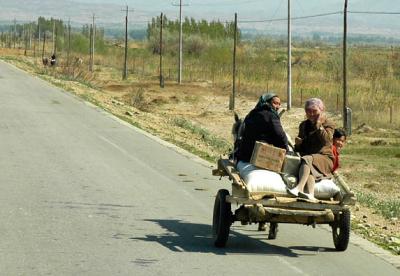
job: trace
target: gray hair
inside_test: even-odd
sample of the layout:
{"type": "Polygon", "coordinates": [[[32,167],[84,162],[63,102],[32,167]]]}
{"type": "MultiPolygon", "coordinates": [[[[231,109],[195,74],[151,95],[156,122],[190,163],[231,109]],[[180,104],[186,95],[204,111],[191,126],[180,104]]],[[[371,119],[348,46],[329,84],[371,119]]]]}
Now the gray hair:
{"type": "Polygon", "coordinates": [[[311,98],[307,100],[306,99],[305,105],[305,109],[312,108],[310,107],[315,107],[319,109],[320,111],[324,111],[325,110],[325,106],[322,100],[318,98],[311,98]]]}

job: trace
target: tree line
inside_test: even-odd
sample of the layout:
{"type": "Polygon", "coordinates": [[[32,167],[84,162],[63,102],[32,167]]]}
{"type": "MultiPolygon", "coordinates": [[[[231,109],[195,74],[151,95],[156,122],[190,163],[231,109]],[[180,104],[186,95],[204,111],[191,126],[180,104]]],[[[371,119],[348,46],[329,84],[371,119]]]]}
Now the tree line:
{"type": "MultiPolygon", "coordinates": [[[[4,25],[0,26],[0,40],[3,47],[14,48],[26,48],[31,49],[35,46],[37,51],[42,45],[37,45],[40,38],[40,43],[42,44],[44,41],[54,43],[54,52],[65,51],[70,44],[71,46],[71,51],[82,53],[88,53],[90,24],[86,24],[79,28],[71,28],[71,32],[69,37],[69,24],[60,19],[39,17],[35,22],[19,23],[4,25]],[[70,43],[68,43],[68,39],[70,39],[70,43]]],[[[104,28],[95,27],[95,40],[96,50],[99,52],[105,52],[106,48],[105,33],[104,28]]]]}
{"type": "MultiPolygon", "coordinates": [[[[234,22],[228,22],[224,23],[219,21],[208,21],[203,19],[198,21],[192,18],[185,17],[182,23],[182,30],[184,34],[189,35],[197,34],[206,37],[210,39],[222,39],[233,38],[234,32],[234,22]]],[[[147,38],[150,40],[153,36],[157,36],[159,33],[160,24],[161,20],[160,16],[152,17],[151,23],[148,23],[147,32],[147,38]]],[[[163,26],[168,32],[173,33],[178,33],[180,29],[180,25],[179,20],[169,20],[164,14],[163,19],[163,26]]]]}

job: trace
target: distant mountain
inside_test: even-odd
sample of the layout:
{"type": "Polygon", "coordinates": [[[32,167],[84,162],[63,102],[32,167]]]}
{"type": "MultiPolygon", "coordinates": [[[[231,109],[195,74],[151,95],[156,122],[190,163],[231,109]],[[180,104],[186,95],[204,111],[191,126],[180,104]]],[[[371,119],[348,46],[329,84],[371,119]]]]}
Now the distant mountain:
{"type": "MultiPolygon", "coordinates": [[[[73,24],[77,26],[90,23],[92,14],[96,16],[96,25],[108,28],[123,28],[125,14],[121,11],[127,1],[135,11],[130,14],[130,25],[145,27],[147,21],[163,12],[170,18],[176,19],[178,14],[178,8],[170,2],[180,2],[176,0],[148,0],[144,1],[112,0],[30,0],[0,0],[0,22],[11,22],[15,18],[20,21],[36,20],[38,16],[60,18],[66,21],[70,18],[73,24]]],[[[234,12],[238,12],[240,23],[239,27],[245,29],[253,29],[263,33],[282,34],[286,32],[286,21],[270,22],[242,22],[246,20],[258,21],[266,19],[287,17],[287,1],[283,0],[256,1],[242,0],[184,0],[184,16],[194,17],[198,19],[220,19],[221,21],[232,20],[234,12]]],[[[349,32],[356,34],[377,34],[392,37],[400,36],[400,15],[371,15],[350,13],[349,18],[349,32]]],[[[317,32],[342,33],[343,14],[321,17],[293,20],[293,32],[297,34],[308,34],[317,32]]],[[[342,11],[344,0],[292,0],[292,17],[300,17],[315,14],[342,11]]],[[[349,11],[400,11],[400,3],[396,5],[393,0],[349,0],[349,11]]]]}
{"type": "Polygon", "coordinates": [[[123,13],[120,5],[110,4],[92,4],[69,0],[59,0],[55,1],[51,0],[18,0],[16,1],[0,0],[0,20],[3,21],[7,20],[11,21],[15,18],[19,21],[23,21],[36,20],[38,16],[58,18],[62,19],[66,21],[70,18],[72,22],[81,23],[90,23],[93,12],[102,21],[98,23],[115,23],[118,21],[123,22],[123,13]]]}

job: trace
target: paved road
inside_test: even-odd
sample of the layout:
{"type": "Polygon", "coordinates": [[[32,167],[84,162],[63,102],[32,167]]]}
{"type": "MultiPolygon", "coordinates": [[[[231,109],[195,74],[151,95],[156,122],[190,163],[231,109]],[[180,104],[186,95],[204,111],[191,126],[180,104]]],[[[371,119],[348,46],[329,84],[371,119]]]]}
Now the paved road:
{"type": "Polygon", "coordinates": [[[345,253],[334,252],[330,233],[325,228],[290,225],[282,225],[277,240],[268,241],[265,234],[256,231],[256,226],[234,225],[227,249],[214,249],[210,236],[213,196],[220,187],[230,187],[226,181],[211,177],[209,168],[159,143],[131,127],[125,125],[106,113],[0,61],[0,234],[0,275],[234,275],[377,275],[399,275],[399,270],[385,261],[352,244],[345,253]]]}

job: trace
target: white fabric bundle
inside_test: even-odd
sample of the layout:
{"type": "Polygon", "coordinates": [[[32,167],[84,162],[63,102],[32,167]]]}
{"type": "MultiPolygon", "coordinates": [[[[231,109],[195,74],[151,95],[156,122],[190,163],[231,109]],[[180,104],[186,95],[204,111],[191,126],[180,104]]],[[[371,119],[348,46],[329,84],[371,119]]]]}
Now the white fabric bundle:
{"type": "Polygon", "coordinates": [[[241,177],[246,184],[250,192],[268,192],[286,194],[286,186],[281,177],[278,173],[259,168],[249,163],[239,161],[237,165],[237,169],[241,177]]]}
{"type": "Polygon", "coordinates": [[[330,179],[324,179],[320,181],[315,183],[315,185],[314,196],[319,199],[328,199],[335,196],[339,191],[340,193],[340,188],[330,179]]]}
{"type": "MultiPolygon", "coordinates": [[[[237,165],[237,169],[241,177],[246,184],[250,192],[269,192],[274,193],[287,194],[286,187],[287,187],[282,178],[280,174],[274,172],[259,168],[249,163],[245,162],[239,161],[237,165]]],[[[339,191],[340,193],[340,188],[335,184],[333,180],[329,179],[324,179],[315,183],[315,189],[314,196],[319,199],[328,199],[335,196],[339,191]]]]}

